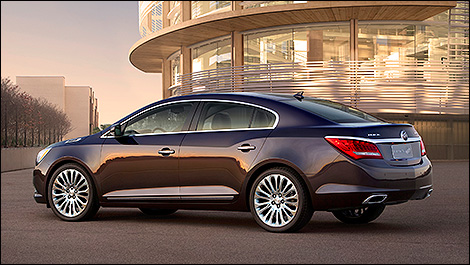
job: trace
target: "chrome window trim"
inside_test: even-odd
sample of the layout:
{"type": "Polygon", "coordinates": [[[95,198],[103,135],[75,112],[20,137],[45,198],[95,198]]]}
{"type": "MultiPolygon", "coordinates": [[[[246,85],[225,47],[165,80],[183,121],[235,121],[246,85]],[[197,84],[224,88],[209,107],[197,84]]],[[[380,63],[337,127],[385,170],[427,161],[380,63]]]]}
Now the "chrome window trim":
{"type": "MultiPolygon", "coordinates": [[[[124,124],[130,120],[144,113],[152,110],[158,107],[177,103],[194,102],[217,102],[232,103],[246,105],[262,109],[272,113],[275,117],[275,122],[271,127],[251,128],[226,129],[216,130],[201,130],[181,131],[175,132],[153,133],[140,134],[134,135],[129,135],[134,137],[147,136],[168,135],[172,134],[187,133],[194,133],[217,132],[244,131],[251,130],[258,130],[275,129],[279,122],[279,114],[275,111],[265,107],[251,103],[233,100],[215,99],[190,99],[186,100],[182,100],[164,103],[156,105],[148,109],[142,111],[130,117],[119,124],[120,125],[124,124]]],[[[106,135],[111,132],[109,131],[99,137],[102,138],[115,138],[115,136],[110,136],[106,135]]]]}
{"type": "Polygon", "coordinates": [[[375,144],[397,143],[412,143],[421,141],[421,137],[409,137],[406,141],[401,138],[393,138],[377,139],[373,139],[360,137],[346,136],[326,136],[323,138],[332,138],[347,139],[356,140],[374,143],[375,144]]]}

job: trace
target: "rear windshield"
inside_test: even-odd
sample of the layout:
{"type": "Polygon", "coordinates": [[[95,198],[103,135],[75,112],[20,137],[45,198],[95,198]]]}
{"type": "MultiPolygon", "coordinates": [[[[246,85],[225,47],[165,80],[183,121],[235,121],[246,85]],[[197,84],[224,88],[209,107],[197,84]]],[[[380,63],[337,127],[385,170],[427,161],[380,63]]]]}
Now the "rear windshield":
{"type": "Polygon", "coordinates": [[[334,122],[339,123],[367,123],[374,122],[383,123],[384,121],[378,118],[354,108],[338,103],[327,100],[309,98],[305,98],[301,101],[295,99],[284,101],[284,102],[294,106],[308,111],[321,117],[334,122]]]}

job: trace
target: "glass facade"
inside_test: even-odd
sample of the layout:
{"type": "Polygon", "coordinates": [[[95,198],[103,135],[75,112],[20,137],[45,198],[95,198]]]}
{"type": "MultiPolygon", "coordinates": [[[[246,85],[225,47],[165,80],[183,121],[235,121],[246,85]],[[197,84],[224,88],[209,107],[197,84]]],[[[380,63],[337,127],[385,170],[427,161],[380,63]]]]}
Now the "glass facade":
{"type": "Polygon", "coordinates": [[[349,22],[343,22],[341,23],[331,23],[306,27],[275,30],[256,33],[248,33],[244,35],[245,46],[244,57],[245,64],[287,63],[296,62],[319,61],[345,61],[350,60],[350,27],[349,22]]]}
{"type": "Polygon", "coordinates": [[[220,12],[229,11],[231,10],[231,2],[233,1],[191,1],[192,3],[192,10],[191,15],[192,19],[193,19],[207,15],[220,12]]]}
{"type": "Polygon", "coordinates": [[[230,37],[199,46],[194,47],[191,49],[192,59],[192,68],[194,72],[205,70],[215,69],[223,67],[231,67],[231,41],[230,37]]]}
{"type": "Polygon", "coordinates": [[[182,53],[178,52],[174,54],[169,58],[171,70],[171,85],[175,85],[179,83],[178,78],[180,76],[181,72],[180,55],[182,53]]]}
{"type": "Polygon", "coordinates": [[[358,48],[359,56],[358,61],[398,61],[419,60],[430,61],[447,60],[447,44],[448,26],[447,22],[431,21],[419,22],[393,23],[389,23],[373,21],[359,21],[358,48]]]}

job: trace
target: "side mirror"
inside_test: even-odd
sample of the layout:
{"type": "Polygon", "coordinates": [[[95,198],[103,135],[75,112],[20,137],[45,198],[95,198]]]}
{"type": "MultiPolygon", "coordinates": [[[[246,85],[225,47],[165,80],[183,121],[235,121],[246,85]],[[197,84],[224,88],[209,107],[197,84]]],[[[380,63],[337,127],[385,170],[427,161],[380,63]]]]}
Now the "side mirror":
{"type": "Polygon", "coordinates": [[[119,137],[123,136],[121,128],[121,125],[119,124],[115,126],[112,130],[115,137],[119,137]]]}

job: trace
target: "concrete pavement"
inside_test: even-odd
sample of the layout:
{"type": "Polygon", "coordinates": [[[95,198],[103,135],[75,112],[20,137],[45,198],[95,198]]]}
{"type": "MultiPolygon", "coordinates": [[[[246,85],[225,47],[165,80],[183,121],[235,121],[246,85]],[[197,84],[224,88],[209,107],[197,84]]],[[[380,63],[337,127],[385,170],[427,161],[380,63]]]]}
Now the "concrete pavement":
{"type": "Polygon", "coordinates": [[[207,211],[193,211],[181,210],[172,215],[164,217],[152,217],[144,215],[137,209],[115,208],[101,208],[93,221],[74,223],[60,221],[48,208],[33,201],[32,169],[1,173],[1,263],[222,263],[426,263],[469,263],[469,162],[434,162],[434,191],[431,197],[422,201],[412,201],[404,204],[387,207],[382,215],[374,222],[364,225],[347,225],[337,221],[331,213],[315,212],[309,224],[297,234],[276,234],[267,232],[257,226],[250,213],[207,211]]]}

